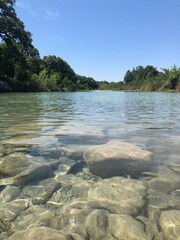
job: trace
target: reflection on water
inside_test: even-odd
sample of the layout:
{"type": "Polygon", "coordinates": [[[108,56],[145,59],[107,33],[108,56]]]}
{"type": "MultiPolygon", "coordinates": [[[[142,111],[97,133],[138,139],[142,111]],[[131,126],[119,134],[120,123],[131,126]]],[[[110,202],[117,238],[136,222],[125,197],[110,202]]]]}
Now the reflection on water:
{"type": "Polygon", "coordinates": [[[43,144],[48,141],[52,142],[61,141],[65,144],[72,143],[82,145],[91,135],[91,142],[93,146],[93,136],[94,138],[94,144],[97,144],[99,139],[99,144],[112,139],[119,139],[140,145],[146,146],[148,148],[159,157],[165,160],[172,154],[180,154],[179,146],[180,142],[180,110],[179,106],[180,98],[180,94],[168,93],[112,92],[82,92],[78,93],[22,93],[0,94],[0,139],[5,140],[9,139],[10,143],[19,141],[43,144]]]}

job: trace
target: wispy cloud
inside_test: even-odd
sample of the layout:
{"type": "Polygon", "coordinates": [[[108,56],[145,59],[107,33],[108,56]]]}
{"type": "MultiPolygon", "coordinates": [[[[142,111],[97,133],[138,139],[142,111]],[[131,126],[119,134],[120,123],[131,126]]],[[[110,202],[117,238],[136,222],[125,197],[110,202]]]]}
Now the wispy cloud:
{"type": "Polygon", "coordinates": [[[46,9],[45,12],[44,16],[42,17],[46,20],[56,20],[59,16],[59,11],[58,10],[54,11],[49,10],[51,9],[46,9]]]}
{"type": "Polygon", "coordinates": [[[26,3],[25,3],[21,0],[17,0],[16,2],[16,6],[24,10],[29,12],[30,14],[34,16],[35,15],[36,15],[35,11],[34,10],[31,6],[26,3]]]}

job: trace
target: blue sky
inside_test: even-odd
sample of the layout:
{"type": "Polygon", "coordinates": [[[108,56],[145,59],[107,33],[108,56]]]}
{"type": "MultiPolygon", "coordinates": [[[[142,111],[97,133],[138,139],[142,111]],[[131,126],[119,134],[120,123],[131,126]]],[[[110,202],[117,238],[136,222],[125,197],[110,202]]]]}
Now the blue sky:
{"type": "Polygon", "coordinates": [[[122,81],[127,70],[132,70],[133,67],[151,65],[156,66],[158,70],[162,67],[169,68],[175,64],[179,67],[180,57],[180,0],[16,0],[16,12],[18,16],[24,23],[27,31],[31,32],[33,36],[33,44],[39,50],[41,57],[49,55],[55,55],[60,57],[67,61],[77,74],[93,77],[95,80],[122,81]]]}

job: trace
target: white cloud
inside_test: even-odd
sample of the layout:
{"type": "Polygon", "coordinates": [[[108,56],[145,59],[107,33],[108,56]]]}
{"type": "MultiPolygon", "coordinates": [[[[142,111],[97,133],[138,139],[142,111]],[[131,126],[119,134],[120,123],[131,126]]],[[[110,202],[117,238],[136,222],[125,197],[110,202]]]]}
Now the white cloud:
{"type": "Polygon", "coordinates": [[[25,3],[21,0],[17,0],[16,2],[16,6],[22,9],[28,11],[31,15],[35,16],[33,15],[37,15],[36,14],[32,7],[26,3],[25,3]]]}
{"type": "Polygon", "coordinates": [[[59,11],[55,10],[57,11],[54,11],[54,12],[49,9],[46,9],[45,11],[45,15],[42,17],[46,20],[56,20],[59,16],[59,11]]]}

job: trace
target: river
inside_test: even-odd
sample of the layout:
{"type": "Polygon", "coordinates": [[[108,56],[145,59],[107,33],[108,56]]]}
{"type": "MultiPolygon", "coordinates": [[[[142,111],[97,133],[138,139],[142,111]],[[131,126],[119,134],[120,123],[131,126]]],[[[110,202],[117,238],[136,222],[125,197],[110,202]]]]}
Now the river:
{"type": "MultiPolygon", "coordinates": [[[[163,220],[158,223],[159,216],[163,210],[180,210],[179,178],[180,168],[180,93],[146,92],[129,92],[93,91],[91,92],[65,92],[43,93],[12,93],[0,94],[0,150],[5,151],[0,153],[0,157],[7,157],[9,154],[23,152],[34,161],[47,163],[59,160],[63,156],[68,157],[75,162],[83,161],[81,152],[92,146],[100,146],[113,140],[124,142],[148,151],[152,153],[153,165],[149,171],[137,181],[143,183],[149,190],[145,198],[146,206],[144,206],[144,213],[139,213],[151,221],[149,211],[154,214],[153,209],[161,209],[158,213],[155,225],[160,227],[161,230],[156,229],[156,233],[147,229],[146,223],[142,221],[146,226],[147,239],[164,239],[167,231],[165,223],[163,226],[163,220]],[[68,149],[68,154],[63,155],[65,150],[63,149],[68,149]],[[160,238],[162,230],[164,238],[160,238]],[[163,189],[163,191],[160,186],[160,182],[163,189]]],[[[18,226],[20,220],[16,219],[14,225],[18,226]]],[[[63,161],[63,167],[67,163],[63,161]]],[[[26,193],[22,199],[26,199],[26,193]]],[[[174,222],[174,228],[178,227],[174,222]]],[[[176,239],[178,235],[170,239],[176,239]]],[[[68,164],[73,165],[71,160],[68,164]]],[[[4,187],[0,190],[4,191],[4,187]]]]}
{"type": "Polygon", "coordinates": [[[0,94],[0,140],[5,140],[8,142],[22,142],[33,143],[42,145],[51,142],[61,142],[65,144],[99,144],[112,139],[119,139],[133,143],[137,145],[142,145],[151,150],[156,155],[157,161],[160,157],[164,161],[168,160],[169,155],[173,154],[180,155],[180,110],[179,106],[180,100],[180,94],[173,93],[137,92],[76,92],[74,93],[22,93],[0,94]]]}

